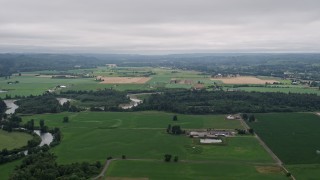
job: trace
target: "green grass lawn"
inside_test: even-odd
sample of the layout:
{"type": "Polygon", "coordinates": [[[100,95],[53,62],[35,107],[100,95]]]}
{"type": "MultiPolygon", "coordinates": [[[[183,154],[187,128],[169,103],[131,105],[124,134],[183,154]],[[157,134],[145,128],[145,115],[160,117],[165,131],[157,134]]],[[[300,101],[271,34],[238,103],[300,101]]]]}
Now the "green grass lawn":
{"type": "Polygon", "coordinates": [[[11,133],[1,130],[0,131],[0,150],[7,148],[8,150],[21,147],[27,145],[27,141],[32,139],[32,136],[26,133],[18,132],[9,132],[11,133]]]}
{"type": "Polygon", "coordinates": [[[195,180],[193,179],[202,180],[215,179],[224,180],[222,179],[229,180],[249,179],[256,180],[256,179],[263,180],[283,180],[287,179],[282,172],[275,172],[261,173],[256,170],[255,166],[251,165],[244,164],[230,163],[197,163],[183,162],[173,163],[175,162],[167,163],[159,161],[140,161],[120,160],[118,161],[113,161],[110,166],[107,173],[107,180],[111,177],[118,177],[137,178],[147,178],[151,180],[161,180],[165,179],[172,180],[195,180]]]}

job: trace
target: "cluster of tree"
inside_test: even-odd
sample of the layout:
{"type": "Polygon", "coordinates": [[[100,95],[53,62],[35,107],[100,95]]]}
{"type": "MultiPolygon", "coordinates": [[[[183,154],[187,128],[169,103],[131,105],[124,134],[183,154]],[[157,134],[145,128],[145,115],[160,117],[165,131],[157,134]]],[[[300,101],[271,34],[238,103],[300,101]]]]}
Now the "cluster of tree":
{"type": "Polygon", "coordinates": [[[255,122],[256,120],[255,116],[252,114],[249,115],[245,113],[241,114],[242,119],[249,122],[255,122]]]}
{"type": "Polygon", "coordinates": [[[179,113],[199,114],[220,113],[224,114],[244,112],[249,113],[279,112],[315,111],[320,110],[320,96],[313,94],[306,94],[288,93],[288,94],[276,92],[268,92],[264,93],[260,92],[242,92],[208,91],[172,90],[168,90],[161,94],[153,94],[142,104],[132,109],[135,110],[156,110],[169,111],[179,113]]]}
{"type": "Polygon", "coordinates": [[[128,103],[131,101],[130,100],[127,96],[126,92],[121,92],[109,89],[102,89],[104,90],[92,91],[69,91],[61,92],[60,96],[61,96],[77,100],[80,102],[79,106],[88,107],[89,107],[94,111],[102,111],[100,110],[109,111],[115,111],[119,110],[119,105],[121,104],[128,103]]]}
{"type": "Polygon", "coordinates": [[[167,133],[170,134],[176,135],[185,134],[185,130],[182,130],[180,126],[179,125],[175,125],[171,126],[171,124],[169,124],[166,130],[167,133]]]}
{"type": "Polygon", "coordinates": [[[16,101],[16,104],[20,106],[19,107],[16,111],[17,113],[32,114],[51,113],[57,113],[62,111],[62,107],[59,103],[59,102],[54,95],[48,94],[43,94],[45,95],[37,96],[32,96],[32,95],[23,99],[16,101]]]}
{"type": "MultiPolygon", "coordinates": [[[[164,157],[164,161],[167,162],[171,162],[171,160],[173,156],[170,154],[165,154],[164,157]]],[[[173,162],[174,160],[174,162],[178,162],[178,158],[179,160],[178,156],[174,156],[173,162]]]]}
{"type": "Polygon", "coordinates": [[[254,130],[251,128],[247,130],[241,129],[235,129],[239,135],[251,134],[252,136],[254,134],[254,130]]]}
{"type": "Polygon", "coordinates": [[[7,108],[6,105],[2,99],[0,97],[0,122],[1,120],[4,115],[7,108]]]}
{"type": "Polygon", "coordinates": [[[93,163],[91,164],[87,162],[67,164],[65,165],[59,165],[56,161],[56,156],[49,152],[43,150],[32,154],[24,158],[20,166],[17,166],[11,175],[10,180],[31,179],[45,179],[49,180],[60,179],[88,179],[95,175],[99,173],[101,169],[101,163],[99,162],[93,163]]]}
{"type": "Polygon", "coordinates": [[[50,147],[56,146],[57,145],[61,142],[62,136],[61,132],[59,128],[55,128],[50,130],[49,129],[45,124],[45,120],[40,120],[39,125],[38,127],[35,126],[33,118],[25,123],[26,124],[21,125],[21,121],[22,121],[20,117],[14,114],[8,118],[4,120],[0,121],[0,126],[2,126],[4,131],[5,130],[9,132],[16,131],[32,134],[33,138],[32,139],[28,141],[26,146],[21,147],[10,150],[4,149],[0,152],[0,164],[10,162],[14,160],[19,159],[25,156],[24,151],[28,150],[28,154],[32,153],[33,152],[38,152],[43,149],[49,149],[49,146],[39,147],[39,145],[41,142],[41,138],[33,131],[36,129],[40,129],[41,133],[45,133],[49,131],[52,135],[53,136],[53,140],[50,145],[50,147]]]}
{"type": "Polygon", "coordinates": [[[8,118],[1,121],[0,122],[0,126],[2,126],[2,129],[6,131],[11,132],[14,128],[18,128],[20,127],[20,123],[22,120],[20,117],[14,114],[12,116],[8,117],[8,118]]]}
{"type": "Polygon", "coordinates": [[[49,70],[53,70],[60,71],[73,69],[78,68],[91,68],[105,64],[100,60],[91,56],[64,54],[0,54],[0,76],[9,76],[15,73],[31,71],[49,70]]]}
{"type": "Polygon", "coordinates": [[[53,147],[59,144],[60,144],[60,143],[62,139],[62,134],[59,128],[55,128],[51,130],[48,131],[53,135],[53,140],[50,144],[50,147],[53,147]]]}
{"type": "Polygon", "coordinates": [[[41,141],[41,139],[37,134],[30,132],[25,132],[32,134],[33,138],[27,142],[27,145],[22,147],[17,148],[10,150],[5,149],[7,148],[1,150],[0,153],[0,164],[2,164],[16,160],[21,158],[25,156],[24,151],[29,150],[27,151],[31,151],[39,145],[41,141]]]}

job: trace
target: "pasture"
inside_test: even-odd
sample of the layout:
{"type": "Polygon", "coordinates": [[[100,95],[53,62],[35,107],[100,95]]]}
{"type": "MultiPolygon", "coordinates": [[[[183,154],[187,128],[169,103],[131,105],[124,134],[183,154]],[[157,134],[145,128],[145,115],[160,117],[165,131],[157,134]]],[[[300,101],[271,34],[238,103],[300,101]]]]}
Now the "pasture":
{"type": "Polygon", "coordinates": [[[31,140],[32,138],[32,136],[26,133],[18,132],[9,132],[11,133],[1,130],[0,131],[0,150],[6,148],[9,150],[16,148],[18,148],[27,145],[28,140],[31,140]]]}
{"type": "Polygon", "coordinates": [[[159,161],[141,161],[121,160],[112,162],[106,175],[106,179],[111,179],[125,180],[123,179],[133,180],[143,178],[153,180],[171,179],[180,180],[194,180],[192,179],[205,180],[209,179],[234,180],[243,179],[254,180],[259,179],[264,180],[283,180],[287,179],[281,171],[268,172],[262,173],[257,171],[257,167],[250,164],[242,163],[241,164],[237,163],[209,162],[189,162],[167,163],[159,161]]]}

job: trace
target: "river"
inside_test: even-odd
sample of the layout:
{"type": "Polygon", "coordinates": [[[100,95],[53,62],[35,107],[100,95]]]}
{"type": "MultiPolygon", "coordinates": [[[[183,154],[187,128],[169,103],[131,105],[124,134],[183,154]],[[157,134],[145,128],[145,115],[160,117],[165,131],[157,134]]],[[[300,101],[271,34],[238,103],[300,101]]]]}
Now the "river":
{"type": "MultiPolygon", "coordinates": [[[[53,135],[50,133],[49,132],[45,133],[41,133],[40,130],[34,130],[34,134],[35,132],[39,137],[40,135],[41,141],[42,142],[38,145],[41,147],[45,145],[45,144],[49,146],[50,144],[53,140],[53,135]]],[[[28,150],[24,150],[26,151],[20,152],[26,155],[28,155],[28,150]]]]}
{"type": "Polygon", "coordinates": [[[19,106],[15,104],[16,103],[14,102],[18,100],[10,100],[12,99],[8,100],[4,100],[5,103],[8,109],[7,110],[5,113],[7,114],[11,114],[15,113],[16,110],[19,106]]]}

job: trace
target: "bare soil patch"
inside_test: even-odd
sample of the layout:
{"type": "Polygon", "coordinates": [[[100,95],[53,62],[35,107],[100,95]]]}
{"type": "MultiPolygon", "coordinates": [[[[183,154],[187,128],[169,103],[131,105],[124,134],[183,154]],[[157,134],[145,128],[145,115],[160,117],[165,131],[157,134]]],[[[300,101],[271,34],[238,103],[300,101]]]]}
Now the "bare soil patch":
{"type": "Polygon", "coordinates": [[[217,80],[221,81],[225,84],[265,84],[267,83],[272,84],[279,81],[273,80],[268,80],[260,79],[256,77],[248,76],[241,76],[239,77],[228,77],[216,78],[212,78],[212,80],[217,80]]]}
{"type": "Polygon", "coordinates": [[[282,171],[281,167],[275,166],[257,166],[255,167],[258,172],[263,174],[278,173],[282,172],[282,171]]]}
{"type": "Polygon", "coordinates": [[[104,77],[100,76],[96,78],[100,79],[100,77],[103,81],[99,82],[102,84],[143,84],[150,80],[152,78],[146,77],[104,77]]]}

